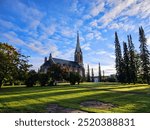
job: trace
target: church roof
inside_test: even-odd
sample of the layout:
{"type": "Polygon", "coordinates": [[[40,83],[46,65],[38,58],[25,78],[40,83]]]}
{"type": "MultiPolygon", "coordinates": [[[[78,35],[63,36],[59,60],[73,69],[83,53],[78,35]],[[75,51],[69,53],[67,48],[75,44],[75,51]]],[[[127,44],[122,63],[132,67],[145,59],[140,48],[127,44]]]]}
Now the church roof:
{"type": "MultiPolygon", "coordinates": [[[[63,65],[64,64],[69,66],[78,67],[82,67],[76,62],[67,60],[55,58],[52,58],[52,60],[55,64],[59,64],[63,65]]],[[[53,63],[49,60],[42,65],[44,66],[51,66],[52,64],[53,63]]]]}

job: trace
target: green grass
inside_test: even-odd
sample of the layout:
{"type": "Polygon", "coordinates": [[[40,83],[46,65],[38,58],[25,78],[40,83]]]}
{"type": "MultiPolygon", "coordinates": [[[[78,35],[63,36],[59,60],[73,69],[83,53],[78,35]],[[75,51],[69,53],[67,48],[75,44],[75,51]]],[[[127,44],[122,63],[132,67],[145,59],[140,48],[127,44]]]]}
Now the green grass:
{"type": "Polygon", "coordinates": [[[128,113],[134,112],[138,112],[142,113],[146,112],[150,112],[150,86],[146,85],[147,84],[126,85],[115,83],[81,83],[83,84],[72,86],[68,84],[61,84],[57,86],[51,87],[39,87],[27,88],[24,86],[6,87],[2,87],[2,89],[0,89],[0,112],[47,112],[46,107],[51,103],[56,103],[60,105],[68,108],[72,108],[84,111],[91,112],[111,112],[116,113],[121,112],[130,112],[128,113]],[[112,103],[116,106],[115,107],[110,109],[99,109],[84,107],[80,107],[80,103],[88,100],[94,100],[112,103]]]}

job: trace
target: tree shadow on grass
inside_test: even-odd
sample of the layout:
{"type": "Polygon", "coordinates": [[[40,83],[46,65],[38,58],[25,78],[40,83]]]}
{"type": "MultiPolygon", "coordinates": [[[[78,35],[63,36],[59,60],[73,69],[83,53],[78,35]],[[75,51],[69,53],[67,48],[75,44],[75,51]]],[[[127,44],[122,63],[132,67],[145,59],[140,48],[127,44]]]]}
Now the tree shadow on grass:
{"type": "MultiPolygon", "coordinates": [[[[36,99],[40,97],[41,98],[49,97],[53,96],[57,96],[55,97],[62,95],[66,96],[67,94],[72,95],[70,94],[75,94],[87,92],[97,92],[97,90],[94,90],[92,91],[88,89],[84,89],[83,88],[79,89],[75,89],[60,91],[57,92],[57,90],[53,91],[53,92],[45,90],[41,91],[33,92],[28,93],[28,91],[22,91],[22,93],[18,95],[13,94],[13,97],[12,94],[8,95],[4,95],[0,97],[0,102],[6,102],[17,101],[29,99],[36,99]]],[[[99,92],[101,92],[100,90],[99,92]]]]}
{"type": "MultiPolygon", "coordinates": [[[[50,87],[36,88],[27,88],[21,89],[23,88],[17,88],[17,93],[21,95],[11,96],[12,94],[15,95],[16,93],[16,90],[10,91],[15,88],[11,88],[9,91],[10,93],[8,94],[6,90],[2,92],[1,92],[0,96],[6,95],[4,98],[0,97],[0,111],[3,112],[46,112],[46,106],[51,103],[57,103],[62,106],[72,108],[78,109],[90,112],[150,112],[150,101],[149,103],[150,98],[149,95],[142,94],[140,95],[137,93],[129,93],[117,91],[114,91],[110,89],[93,89],[81,87],[81,88],[77,87],[73,87],[71,86],[63,88],[62,86],[57,86],[59,87],[55,87],[49,88],[50,87]],[[83,107],[80,106],[80,102],[88,100],[93,100],[91,99],[106,102],[110,102],[110,103],[118,105],[118,107],[110,110],[104,110],[90,109],[83,107]],[[21,104],[17,106],[11,106],[11,102],[12,104],[13,102],[18,103],[25,102],[25,104],[21,104]],[[31,99],[31,103],[27,101],[31,99]],[[32,100],[36,102],[33,103],[32,100]]],[[[138,89],[141,91],[147,91],[144,89],[138,89]]],[[[132,86],[127,86],[130,87],[132,86]]]]}
{"type": "MultiPolygon", "coordinates": [[[[22,105],[24,106],[12,107],[9,106],[1,108],[3,112],[42,112],[47,112],[46,109],[47,105],[51,104],[52,103],[56,103],[63,107],[77,109],[84,111],[91,112],[150,112],[150,110],[148,109],[150,106],[149,99],[143,98],[133,95],[129,94],[115,93],[108,92],[110,93],[98,93],[90,95],[84,95],[84,96],[81,94],[81,96],[75,97],[67,97],[62,99],[60,98],[54,98],[54,99],[50,101],[48,100],[44,102],[33,103],[27,104],[22,105]],[[99,110],[90,108],[82,107],[81,108],[80,103],[88,100],[96,100],[105,102],[109,102],[116,105],[118,107],[108,110],[99,110]],[[143,105],[142,103],[143,100],[143,105]],[[133,107],[130,107],[131,106],[133,107]]],[[[42,98],[49,98],[49,95],[42,95],[42,98]]],[[[40,97],[36,99],[39,100],[40,98],[40,97]]],[[[85,93],[83,91],[80,93],[85,93]]]]}

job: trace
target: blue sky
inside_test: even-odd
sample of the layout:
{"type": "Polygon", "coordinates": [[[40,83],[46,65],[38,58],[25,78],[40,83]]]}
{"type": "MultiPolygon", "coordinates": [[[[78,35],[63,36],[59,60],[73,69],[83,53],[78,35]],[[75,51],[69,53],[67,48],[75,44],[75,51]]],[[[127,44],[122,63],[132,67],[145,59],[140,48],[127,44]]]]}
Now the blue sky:
{"type": "Polygon", "coordinates": [[[127,41],[127,35],[131,33],[137,51],[139,51],[138,31],[138,27],[141,26],[144,28],[150,49],[150,0],[0,0],[0,42],[6,42],[14,46],[22,52],[23,54],[31,56],[30,61],[33,65],[33,69],[37,70],[44,61],[44,57],[52,53],[53,57],[61,58],[63,59],[74,60],[74,54],[76,43],[76,34],[79,30],[80,38],[80,43],[82,48],[85,68],[87,68],[87,64],[90,64],[90,68],[94,68],[95,75],[97,75],[98,65],[99,61],[101,64],[101,69],[104,70],[106,75],[115,73],[115,69],[114,42],[114,32],[117,31],[120,39],[119,38],[121,45],[123,41],[127,41]]]}

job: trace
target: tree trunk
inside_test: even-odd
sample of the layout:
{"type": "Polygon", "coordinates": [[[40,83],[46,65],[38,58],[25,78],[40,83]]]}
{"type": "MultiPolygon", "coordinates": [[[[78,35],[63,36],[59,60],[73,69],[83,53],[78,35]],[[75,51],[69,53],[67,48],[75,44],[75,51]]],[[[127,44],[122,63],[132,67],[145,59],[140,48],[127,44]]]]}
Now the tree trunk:
{"type": "Polygon", "coordinates": [[[0,89],[2,86],[2,80],[0,80],[0,89]]]}

